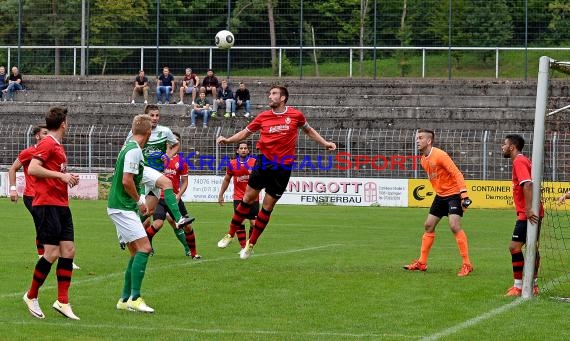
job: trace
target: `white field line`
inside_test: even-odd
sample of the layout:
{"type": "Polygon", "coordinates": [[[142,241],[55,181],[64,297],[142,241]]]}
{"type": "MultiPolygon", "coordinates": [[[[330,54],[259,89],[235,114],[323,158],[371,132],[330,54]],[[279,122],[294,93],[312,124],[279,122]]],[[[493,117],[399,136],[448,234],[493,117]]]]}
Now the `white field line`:
{"type": "Polygon", "coordinates": [[[493,317],[509,310],[519,305],[526,301],[521,298],[516,298],[513,302],[499,307],[477,316],[466,321],[449,328],[443,330],[439,332],[425,337],[420,340],[425,341],[437,340],[443,337],[451,335],[460,331],[471,327],[485,320],[489,319],[493,317]]]}
{"type": "MultiPolygon", "coordinates": [[[[517,298],[512,302],[508,304],[501,306],[482,314],[456,325],[449,328],[443,330],[437,333],[422,338],[422,341],[426,341],[437,340],[443,337],[451,335],[456,333],[460,331],[471,327],[485,320],[489,319],[505,312],[525,302],[532,300],[533,299],[529,299],[517,298]]],[[[550,289],[554,284],[562,279],[568,277],[565,275],[546,283],[541,287],[545,290],[550,289]]]]}
{"type": "MultiPolygon", "coordinates": [[[[228,256],[210,259],[202,259],[198,261],[190,262],[185,262],[175,263],[157,267],[152,267],[149,272],[152,272],[166,270],[174,268],[190,266],[197,266],[202,263],[225,261],[240,258],[236,253],[231,256],[228,256]]],[[[326,245],[305,248],[281,251],[265,253],[254,253],[253,257],[257,258],[262,257],[283,255],[295,253],[306,252],[340,246],[343,244],[330,244],[326,245]]],[[[104,275],[71,281],[73,286],[103,281],[115,277],[123,276],[124,272],[109,273],[104,275]]],[[[0,299],[18,297],[23,295],[23,291],[21,292],[1,294],[0,299]]],[[[56,285],[46,285],[41,287],[44,289],[53,289],[57,287],[56,285]]],[[[26,291],[25,286],[22,290],[26,291]]]]}
{"type": "MultiPolygon", "coordinates": [[[[73,329],[102,329],[111,331],[115,330],[118,332],[131,329],[131,330],[151,332],[164,332],[165,328],[172,331],[210,335],[238,334],[251,335],[269,335],[286,337],[289,336],[320,337],[351,338],[400,338],[408,340],[411,338],[417,339],[419,336],[415,336],[400,334],[391,334],[385,333],[381,334],[369,333],[354,333],[332,332],[301,332],[287,331],[265,330],[249,330],[227,329],[207,329],[189,328],[169,326],[153,327],[134,325],[98,324],[91,324],[80,321],[69,322],[69,320],[61,320],[69,323],[64,324],[68,326],[73,325],[73,329]]],[[[33,319],[29,321],[0,321],[0,324],[8,324],[20,326],[27,325],[33,326],[39,324],[43,326],[47,325],[56,326],[62,326],[62,323],[54,322],[38,321],[33,319]]],[[[131,312],[133,315],[138,313],[131,312]]]]}

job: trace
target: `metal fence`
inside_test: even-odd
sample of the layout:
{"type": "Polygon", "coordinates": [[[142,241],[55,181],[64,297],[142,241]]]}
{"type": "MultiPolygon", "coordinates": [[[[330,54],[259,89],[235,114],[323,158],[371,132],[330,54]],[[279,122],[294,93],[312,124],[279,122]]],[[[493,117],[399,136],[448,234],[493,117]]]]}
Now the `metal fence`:
{"type": "MultiPolygon", "coordinates": [[[[241,46],[232,48],[230,52],[209,46],[108,46],[90,46],[90,51],[110,60],[103,66],[89,62],[93,75],[114,75],[137,74],[139,70],[150,70],[149,75],[159,65],[169,65],[171,70],[182,73],[186,67],[192,66],[194,72],[205,73],[208,68],[216,70],[218,74],[235,75],[248,75],[264,73],[263,68],[268,70],[272,68],[271,52],[276,50],[277,60],[277,77],[291,76],[298,77],[367,77],[371,78],[400,77],[428,78],[432,77],[465,78],[524,78],[538,73],[538,65],[536,61],[540,56],[547,55],[556,60],[570,60],[570,47],[437,47],[415,46],[402,47],[344,46],[312,47],[297,47],[241,46]],[[491,57],[488,62],[477,64],[475,69],[461,66],[474,63],[469,56],[478,53],[489,53],[491,57]],[[406,53],[407,63],[405,73],[396,60],[382,56],[406,53]],[[110,58],[117,50],[128,55],[123,61],[114,61],[110,58]],[[358,55],[362,51],[365,57],[361,70],[358,55]],[[158,48],[163,56],[160,62],[155,59],[158,48]],[[448,53],[456,56],[450,63],[446,57],[448,53]],[[313,59],[312,54],[319,54],[319,59],[313,59]],[[456,57],[461,54],[466,54],[463,58],[456,57]]],[[[50,55],[58,49],[61,61],[60,74],[76,75],[80,73],[81,57],[80,52],[83,46],[0,46],[0,57],[5,54],[7,67],[17,64],[18,54],[29,55],[41,50],[50,55]]]]}
{"type": "MultiPolygon", "coordinates": [[[[419,162],[414,129],[388,130],[356,129],[324,129],[319,131],[323,137],[336,143],[338,148],[333,152],[328,152],[300,132],[297,148],[297,161],[294,172],[296,176],[383,178],[425,178],[419,162]]],[[[506,135],[512,133],[521,133],[527,142],[524,151],[529,157],[532,149],[532,133],[526,132],[478,130],[436,130],[435,145],[448,152],[463,173],[466,179],[507,180],[511,179],[511,161],[503,157],[500,147],[506,135]]],[[[80,172],[112,172],[116,158],[130,127],[124,126],[86,126],[71,126],[64,140],[70,170],[80,172]]],[[[193,129],[185,128],[181,129],[181,152],[189,163],[192,174],[200,175],[224,174],[224,160],[234,157],[236,146],[220,146],[215,143],[216,136],[229,136],[238,131],[232,128],[193,129]]],[[[545,152],[546,177],[555,181],[570,181],[570,133],[549,132],[546,137],[545,152]]],[[[0,168],[7,169],[21,150],[34,143],[29,134],[31,126],[2,125],[0,129],[0,168]]],[[[254,133],[248,141],[253,148],[258,136],[254,133]]]]}
{"type": "MultiPolygon", "coordinates": [[[[380,77],[386,77],[384,73],[416,77],[423,69],[428,77],[443,64],[444,71],[436,73],[438,77],[461,75],[465,66],[475,66],[474,76],[491,77],[495,72],[497,48],[521,48],[523,52],[500,57],[506,69],[510,66],[526,78],[528,68],[536,59],[529,51],[536,47],[551,48],[566,47],[569,40],[568,9],[560,0],[529,1],[485,0],[450,1],[430,0],[357,0],[349,1],[327,0],[318,1],[292,0],[267,1],[217,0],[184,1],[166,0],[115,1],[74,0],[0,0],[0,47],[11,46],[11,50],[0,48],[0,65],[18,65],[24,74],[73,74],[80,65],[81,74],[132,74],[137,72],[143,58],[148,75],[165,65],[178,70],[190,66],[202,72],[209,65],[218,70],[226,66],[228,53],[211,49],[214,45],[214,37],[219,30],[228,29],[234,33],[236,49],[230,54],[234,69],[252,69],[273,66],[274,51],[281,54],[283,72],[291,68],[307,76],[320,70],[308,69],[314,64],[320,66],[321,75],[328,75],[323,64],[350,59],[379,62],[373,66],[380,77]],[[417,60],[423,58],[434,61],[419,70],[417,60]],[[462,47],[483,49],[463,54],[462,47]],[[82,55],[83,64],[77,62],[77,55],[82,55]],[[391,64],[381,63],[385,59],[392,59],[391,64]],[[188,47],[207,47],[188,51],[188,47]],[[258,50],[236,50],[245,47],[258,50]]],[[[371,63],[351,69],[359,76],[371,74],[371,63]]],[[[549,52],[554,59],[569,59],[562,56],[558,57],[549,52]]]]}

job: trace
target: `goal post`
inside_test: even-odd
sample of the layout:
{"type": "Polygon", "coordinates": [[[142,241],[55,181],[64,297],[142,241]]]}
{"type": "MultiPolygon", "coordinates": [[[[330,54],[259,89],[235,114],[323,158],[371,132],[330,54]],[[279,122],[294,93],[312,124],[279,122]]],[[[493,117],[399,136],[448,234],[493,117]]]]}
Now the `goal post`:
{"type": "MultiPolygon", "coordinates": [[[[544,56],[540,58],[539,65],[536,100],[533,141],[532,160],[533,187],[532,210],[538,214],[540,206],[541,194],[541,187],[543,172],[545,130],[546,112],[548,97],[548,90],[551,58],[544,56]]],[[[527,225],[527,231],[526,252],[523,273],[523,281],[522,298],[533,298],[533,286],[537,245],[538,227],[537,225],[528,220],[527,225]]]]}
{"type": "Polygon", "coordinates": [[[523,277],[522,298],[528,299],[533,297],[533,289],[535,278],[535,268],[540,262],[539,276],[544,282],[541,286],[541,290],[552,292],[562,289],[564,297],[569,294],[568,290],[570,283],[570,271],[567,267],[570,263],[570,210],[565,206],[557,206],[557,197],[564,193],[557,193],[554,189],[567,191],[570,187],[566,184],[560,184],[560,178],[568,179],[566,165],[561,167],[560,163],[570,165],[568,143],[569,131],[547,131],[547,118],[560,114],[570,108],[566,103],[561,103],[569,95],[565,92],[555,92],[551,82],[552,72],[557,71],[570,76],[570,62],[558,61],[544,55],[539,61],[533,138],[532,143],[532,167],[533,187],[532,210],[538,214],[542,202],[546,213],[542,221],[540,232],[537,225],[527,221],[527,234],[523,277]],[[537,251],[541,252],[539,262],[535,262],[537,258],[537,251]],[[563,143],[558,143],[561,138],[565,139],[563,143]]]}

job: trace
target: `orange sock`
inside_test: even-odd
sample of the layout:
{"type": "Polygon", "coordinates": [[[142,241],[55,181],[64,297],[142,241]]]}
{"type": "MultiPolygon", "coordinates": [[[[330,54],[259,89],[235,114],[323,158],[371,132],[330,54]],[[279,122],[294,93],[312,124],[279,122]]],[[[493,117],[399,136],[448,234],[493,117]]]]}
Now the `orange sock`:
{"type": "Polygon", "coordinates": [[[469,257],[468,248],[468,242],[467,237],[464,231],[462,230],[455,234],[455,238],[457,242],[458,248],[464,264],[471,264],[469,257]]]}
{"type": "Polygon", "coordinates": [[[420,252],[421,252],[419,260],[418,260],[420,263],[427,264],[427,260],[429,255],[430,250],[434,242],[435,238],[435,232],[430,233],[426,232],[422,235],[422,240],[420,252]]]}

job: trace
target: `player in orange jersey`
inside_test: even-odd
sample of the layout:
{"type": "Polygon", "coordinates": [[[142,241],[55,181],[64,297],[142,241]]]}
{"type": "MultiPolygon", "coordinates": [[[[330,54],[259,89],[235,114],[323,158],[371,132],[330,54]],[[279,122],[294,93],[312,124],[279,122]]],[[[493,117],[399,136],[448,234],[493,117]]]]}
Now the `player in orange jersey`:
{"type": "Polygon", "coordinates": [[[421,156],[421,164],[426,172],[436,194],[427,218],[424,224],[425,231],[422,238],[420,258],[405,266],[404,269],[412,271],[426,271],[429,253],[435,239],[435,228],[443,216],[448,216],[449,225],[455,237],[463,263],[457,275],[466,276],[474,270],[469,258],[467,237],[461,226],[461,217],[471,202],[467,195],[467,191],[463,175],[447,153],[440,149],[433,146],[435,135],[433,131],[425,129],[419,129],[416,135],[416,143],[421,156]]]}
{"type": "MultiPolygon", "coordinates": [[[[236,159],[231,160],[221,186],[218,197],[218,203],[222,206],[224,202],[224,194],[228,187],[232,178],[234,186],[233,192],[234,206],[234,212],[242,200],[249,180],[249,178],[256,161],[255,157],[250,157],[250,150],[247,142],[240,142],[236,154],[236,159]]],[[[246,245],[246,234],[245,227],[242,223],[236,231],[234,226],[230,225],[228,232],[217,244],[219,248],[226,248],[232,241],[236,234],[242,250],[246,245]]],[[[254,226],[256,217],[259,210],[259,198],[251,206],[246,218],[250,220],[250,236],[254,226]]]]}

